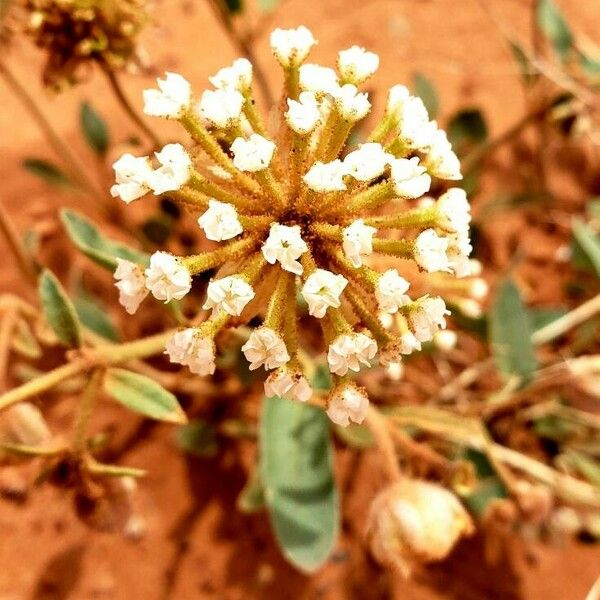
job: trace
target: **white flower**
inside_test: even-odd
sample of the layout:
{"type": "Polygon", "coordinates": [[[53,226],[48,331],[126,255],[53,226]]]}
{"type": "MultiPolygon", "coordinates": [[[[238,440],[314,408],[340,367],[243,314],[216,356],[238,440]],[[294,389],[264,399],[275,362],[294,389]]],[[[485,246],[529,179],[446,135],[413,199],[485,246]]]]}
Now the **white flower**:
{"type": "Polygon", "coordinates": [[[375,291],[380,310],[392,314],[397,312],[399,308],[409,303],[410,299],[406,293],[410,286],[409,282],[398,274],[398,271],[394,269],[388,269],[379,277],[375,291]]]}
{"type": "Polygon", "coordinates": [[[400,353],[407,355],[411,354],[415,351],[421,351],[421,343],[415,336],[411,331],[407,331],[400,335],[398,342],[398,348],[400,353]]]}
{"type": "Polygon", "coordinates": [[[220,89],[233,89],[242,92],[249,90],[252,82],[253,67],[251,62],[245,58],[239,58],[233,61],[231,66],[222,68],[213,76],[209,77],[210,83],[220,89]]]}
{"type": "Polygon", "coordinates": [[[368,113],[371,107],[367,93],[359,93],[355,85],[351,84],[345,84],[333,92],[336,108],[341,117],[346,121],[353,123],[365,117],[368,113]]]}
{"type": "Polygon", "coordinates": [[[158,195],[166,192],[180,189],[189,179],[192,169],[192,163],[191,159],[182,145],[177,143],[172,144],[167,144],[161,151],[154,153],[161,166],[149,174],[147,180],[154,193],[158,195]]]}
{"type": "Polygon", "coordinates": [[[264,243],[262,247],[262,252],[266,261],[271,264],[280,263],[283,269],[299,276],[303,271],[303,267],[297,259],[308,250],[308,246],[301,237],[301,230],[298,225],[288,226],[276,223],[271,226],[268,238],[264,243]]]}
{"type": "Polygon", "coordinates": [[[119,291],[119,302],[125,309],[127,313],[131,315],[135,313],[141,303],[147,295],[148,291],[145,286],[145,281],[143,269],[138,264],[117,257],[117,267],[114,273],[115,285],[119,291]]]}
{"type": "Polygon", "coordinates": [[[403,158],[395,159],[391,162],[391,179],[394,191],[399,197],[407,199],[414,199],[419,197],[428,192],[431,184],[431,178],[424,166],[420,165],[418,156],[407,159],[403,158]]]}
{"type": "Polygon", "coordinates": [[[412,149],[418,149],[426,147],[430,144],[434,134],[437,129],[435,122],[430,123],[426,107],[421,99],[410,95],[401,105],[398,116],[399,120],[397,131],[399,139],[405,147],[412,149]]]}
{"type": "Polygon", "coordinates": [[[339,308],[341,304],[340,297],[348,282],[346,278],[341,275],[333,273],[327,270],[318,268],[306,280],[302,288],[301,292],[308,305],[310,315],[319,318],[323,318],[329,306],[330,307],[339,308]]]}
{"type": "Polygon", "coordinates": [[[363,258],[372,253],[372,241],[377,229],[371,226],[365,225],[363,219],[357,219],[348,226],[343,229],[343,240],[342,247],[345,255],[355,268],[361,267],[363,263],[363,258]]]}
{"type": "Polygon", "coordinates": [[[300,26],[295,29],[276,29],[271,33],[270,40],[270,45],[277,60],[283,68],[297,67],[305,60],[316,41],[309,29],[304,26],[300,26]]]}
{"type": "Polygon", "coordinates": [[[277,332],[272,329],[263,326],[253,331],[248,340],[242,347],[245,357],[250,363],[250,370],[254,370],[262,366],[267,370],[276,369],[287,363],[290,359],[287,349],[283,340],[277,332]]]}
{"type": "Polygon", "coordinates": [[[446,271],[450,271],[450,265],[446,251],[447,253],[449,243],[448,238],[439,236],[433,229],[427,229],[419,234],[415,241],[414,256],[415,261],[425,270],[429,272],[446,271]]]}
{"type": "Polygon", "coordinates": [[[309,91],[319,94],[333,94],[339,89],[339,85],[337,75],[333,69],[314,64],[305,64],[300,67],[299,72],[299,83],[302,90],[309,91]]]}
{"type": "Polygon", "coordinates": [[[348,49],[339,52],[337,62],[338,69],[343,80],[353,84],[357,85],[365,81],[376,72],[379,66],[379,58],[377,54],[367,51],[363,48],[355,45],[348,49]]]}
{"type": "Polygon", "coordinates": [[[157,79],[158,89],[148,89],[143,91],[144,107],[144,113],[150,116],[163,117],[176,119],[182,116],[189,107],[191,102],[191,85],[185,78],[178,74],[167,72],[165,79],[157,79]]]}
{"type": "Polygon", "coordinates": [[[198,107],[199,112],[202,116],[216,127],[225,129],[235,124],[239,121],[244,101],[242,94],[235,89],[227,89],[207,90],[203,92],[198,107]]]}
{"type": "Polygon", "coordinates": [[[398,84],[391,87],[388,93],[386,108],[386,114],[399,118],[402,107],[411,95],[409,90],[406,86],[398,84]]]}
{"type": "Polygon", "coordinates": [[[287,98],[288,110],[285,114],[285,118],[289,126],[292,130],[300,135],[306,135],[314,130],[320,120],[321,115],[315,93],[306,91],[299,94],[299,101],[287,98]]]}
{"type": "Polygon", "coordinates": [[[276,147],[275,143],[258,134],[252,133],[247,141],[241,137],[236,138],[231,145],[231,150],[234,154],[233,163],[240,171],[256,172],[266,169],[269,165],[273,156],[276,147]]]}
{"type": "Polygon", "coordinates": [[[427,297],[419,301],[417,308],[410,311],[408,318],[415,337],[420,342],[425,342],[430,341],[439,329],[445,329],[446,325],[445,316],[451,313],[446,308],[444,300],[439,297],[427,297]]]}
{"type": "Polygon", "coordinates": [[[316,162],[303,177],[303,180],[309,188],[316,192],[323,193],[338,191],[342,191],[347,189],[345,184],[343,178],[347,173],[347,167],[341,160],[336,159],[328,163],[316,162]]]}
{"type": "Polygon", "coordinates": [[[213,374],[215,370],[215,346],[213,340],[202,336],[199,330],[192,328],[187,328],[177,332],[167,340],[165,353],[169,356],[169,361],[188,367],[192,373],[203,376],[213,374]]]}
{"type": "Polygon", "coordinates": [[[353,151],[346,155],[343,161],[349,175],[360,181],[367,182],[372,180],[382,175],[386,167],[391,161],[395,160],[393,156],[385,151],[380,143],[365,143],[359,145],[358,149],[353,151]]]}
{"type": "Polygon", "coordinates": [[[473,249],[468,234],[451,235],[448,239],[448,243],[447,256],[450,270],[459,278],[466,277],[471,275],[471,265],[469,257],[473,249]]]}
{"type": "MultiPolygon", "coordinates": [[[[487,283],[483,278],[478,277],[473,279],[469,283],[468,292],[471,298],[478,300],[482,300],[488,295],[489,291],[489,287],[487,283]]],[[[472,271],[468,274],[472,275],[472,271]]],[[[473,261],[469,261],[470,263],[473,261]]]]}
{"type": "Polygon", "coordinates": [[[119,196],[124,202],[128,204],[149,192],[148,178],[153,170],[150,160],[147,156],[141,157],[136,157],[129,153],[126,153],[117,160],[113,165],[115,173],[116,184],[111,187],[110,192],[113,198],[119,196]]]}
{"type": "Polygon", "coordinates": [[[235,237],[243,232],[243,228],[239,220],[237,212],[234,206],[210,198],[209,203],[209,207],[198,219],[198,224],[204,231],[207,239],[214,241],[221,241],[228,240],[235,237]]]}
{"type": "Polygon", "coordinates": [[[331,372],[338,375],[343,376],[350,370],[357,372],[360,370],[360,365],[371,366],[370,362],[375,356],[377,352],[377,345],[375,341],[367,335],[360,333],[340,334],[329,346],[327,358],[329,366],[331,372]]]}
{"type": "Polygon", "coordinates": [[[247,304],[255,297],[255,293],[251,285],[241,277],[236,275],[232,275],[216,280],[211,280],[207,288],[207,299],[203,307],[205,309],[212,309],[214,313],[221,310],[232,316],[239,316],[247,304]]]}
{"type": "Polygon", "coordinates": [[[458,338],[456,332],[451,330],[442,330],[435,333],[433,339],[435,346],[439,349],[446,352],[451,350],[456,347],[458,338]]]}
{"type": "Polygon", "coordinates": [[[180,263],[177,258],[166,252],[157,251],[150,257],[150,266],[145,270],[146,282],[146,287],[156,299],[163,301],[168,302],[174,299],[180,300],[191,290],[191,276],[187,268],[180,263]]]}
{"type": "Polygon", "coordinates": [[[312,389],[306,379],[301,373],[291,372],[284,367],[269,375],[264,384],[265,394],[268,398],[276,396],[302,402],[308,401],[312,395],[312,389]]]}
{"type": "Polygon", "coordinates": [[[460,169],[460,162],[447,138],[446,132],[436,128],[431,140],[429,140],[427,153],[424,162],[430,174],[441,179],[450,180],[459,180],[463,178],[460,169]]]}
{"type": "Polygon", "coordinates": [[[334,390],[330,395],[326,412],[330,419],[339,426],[346,427],[352,421],[359,424],[362,423],[366,416],[369,404],[368,398],[365,392],[354,384],[346,384],[334,390]]]}
{"type": "Polygon", "coordinates": [[[466,193],[463,189],[457,188],[449,188],[438,200],[436,206],[444,220],[441,224],[444,228],[452,232],[460,234],[468,234],[469,224],[471,220],[470,207],[466,193]]]}
{"type": "Polygon", "coordinates": [[[400,381],[404,375],[404,366],[402,362],[389,362],[386,367],[386,374],[389,379],[393,381],[400,381]]]}

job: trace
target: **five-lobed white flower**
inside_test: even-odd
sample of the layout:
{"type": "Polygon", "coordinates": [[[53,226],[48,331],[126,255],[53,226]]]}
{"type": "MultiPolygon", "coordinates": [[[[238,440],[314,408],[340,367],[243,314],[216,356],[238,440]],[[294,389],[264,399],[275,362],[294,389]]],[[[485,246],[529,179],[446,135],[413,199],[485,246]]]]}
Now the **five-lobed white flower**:
{"type": "Polygon", "coordinates": [[[368,182],[382,175],[388,165],[394,160],[394,156],[386,152],[381,144],[377,143],[365,143],[359,145],[358,149],[351,152],[346,155],[343,161],[348,174],[358,181],[368,182]]]}
{"type": "Polygon", "coordinates": [[[210,82],[215,88],[222,89],[233,89],[243,93],[247,92],[250,88],[252,83],[253,69],[252,64],[247,58],[239,58],[234,60],[231,66],[222,68],[213,76],[208,77],[210,82]]]}
{"type": "Polygon", "coordinates": [[[166,303],[174,299],[180,300],[190,291],[192,282],[190,273],[186,267],[179,262],[177,258],[166,252],[158,251],[153,254],[150,259],[150,266],[145,270],[146,282],[146,286],[155,298],[166,303]]]}
{"type": "Polygon", "coordinates": [[[365,224],[363,219],[357,219],[348,226],[344,228],[342,234],[343,238],[342,245],[343,251],[346,257],[356,269],[363,265],[363,258],[371,254],[373,250],[372,244],[374,235],[378,229],[365,224]]]}
{"type": "Polygon", "coordinates": [[[297,259],[308,250],[308,246],[301,236],[301,230],[298,225],[288,226],[276,223],[271,225],[269,234],[262,247],[262,252],[266,261],[271,264],[280,263],[282,269],[300,276],[303,271],[303,267],[297,259]]]}
{"type": "Polygon", "coordinates": [[[321,115],[316,97],[314,92],[304,91],[299,94],[299,101],[287,98],[288,110],[285,114],[286,122],[293,131],[300,135],[306,135],[312,132],[320,121],[321,115]]]}
{"type": "Polygon", "coordinates": [[[448,238],[440,236],[432,229],[426,229],[419,234],[415,241],[414,248],[414,259],[422,269],[428,272],[449,271],[450,265],[447,254],[449,243],[448,238]]]}
{"type": "Polygon", "coordinates": [[[350,48],[343,50],[338,53],[337,65],[341,78],[346,82],[356,85],[362,83],[372,76],[377,70],[379,66],[379,56],[372,52],[367,51],[363,48],[355,45],[350,48]]]}
{"type": "Polygon", "coordinates": [[[400,275],[396,269],[387,269],[379,278],[375,290],[375,294],[380,310],[384,312],[392,314],[397,312],[401,307],[411,303],[410,297],[406,293],[410,286],[409,282],[400,275]]]}
{"type": "Polygon", "coordinates": [[[368,99],[368,94],[359,92],[355,85],[351,84],[345,84],[332,92],[338,114],[347,122],[354,123],[365,117],[369,112],[371,105],[368,99]]]}
{"type": "Polygon", "coordinates": [[[218,128],[225,129],[237,124],[240,118],[244,102],[244,98],[240,92],[234,89],[226,88],[228,89],[204,90],[198,105],[198,110],[201,116],[207,120],[213,125],[218,128]]]}
{"type": "Polygon", "coordinates": [[[150,116],[162,117],[176,119],[181,117],[190,108],[192,93],[190,83],[183,77],[177,73],[165,72],[165,79],[157,79],[157,84],[159,89],[148,89],[143,91],[144,107],[143,112],[150,116]]]}
{"type": "Polygon", "coordinates": [[[182,145],[177,143],[167,144],[161,151],[154,153],[161,166],[150,173],[147,178],[148,184],[153,191],[157,195],[170,191],[178,190],[189,180],[192,170],[192,160],[182,145]]]}
{"type": "Polygon", "coordinates": [[[414,199],[418,198],[429,191],[431,183],[431,178],[425,167],[420,164],[418,157],[413,157],[409,159],[402,158],[391,160],[391,180],[394,191],[399,197],[406,199],[414,199]]]}
{"type": "Polygon", "coordinates": [[[342,427],[348,426],[351,421],[359,424],[363,422],[366,416],[369,405],[369,401],[365,391],[353,384],[349,383],[337,388],[330,396],[326,412],[331,421],[342,427]]]}
{"type": "Polygon", "coordinates": [[[276,148],[275,143],[254,132],[247,140],[241,137],[236,138],[231,145],[231,150],[234,154],[233,163],[239,170],[249,172],[257,172],[265,169],[269,166],[276,148]]]}
{"type": "Polygon", "coordinates": [[[252,332],[246,343],[242,346],[242,350],[246,358],[250,363],[249,369],[254,370],[262,366],[267,370],[277,369],[287,363],[291,359],[284,342],[280,335],[272,329],[266,326],[262,326],[252,332]]]}
{"type": "Polygon", "coordinates": [[[361,333],[353,333],[351,334],[341,334],[329,345],[327,357],[329,368],[331,372],[340,376],[344,376],[350,370],[357,372],[360,370],[361,364],[370,367],[370,362],[375,356],[377,352],[377,343],[370,337],[361,333]]]}
{"type": "Polygon", "coordinates": [[[312,190],[316,192],[323,193],[338,191],[343,191],[347,189],[343,179],[347,172],[347,167],[340,159],[336,159],[327,163],[317,161],[303,177],[304,183],[312,190]]]}
{"type": "Polygon", "coordinates": [[[233,275],[215,280],[211,280],[207,288],[207,299],[202,309],[212,309],[213,315],[221,309],[228,314],[234,316],[239,316],[247,304],[255,297],[255,293],[251,285],[244,279],[237,275],[233,275]]]}
{"type": "Polygon", "coordinates": [[[198,330],[193,328],[187,328],[177,332],[170,337],[166,344],[165,354],[168,354],[170,362],[187,366],[192,373],[203,376],[213,374],[215,370],[215,345],[213,340],[202,336],[198,330]]]}
{"type": "Polygon", "coordinates": [[[309,29],[304,26],[300,26],[295,29],[282,29],[278,28],[273,31],[270,36],[270,44],[273,52],[278,62],[286,69],[293,67],[297,67],[305,60],[313,46],[317,43],[309,29]]]}
{"type": "Polygon", "coordinates": [[[147,194],[150,190],[148,183],[148,178],[153,170],[149,157],[136,157],[129,153],[126,153],[117,160],[113,165],[116,183],[111,187],[110,192],[113,197],[119,197],[127,204],[147,194]]]}
{"type": "Polygon", "coordinates": [[[301,89],[305,91],[310,91],[319,94],[335,94],[340,88],[336,72],[330,68],[315,64],[303,64],[299,70],[299,84],[301,89]]]}
{"type": "Polygon", "coordinates": [[[128,314],[133,315],[137,310],[139,306],[148,294],[145,284],[145,280],[143,268],[137,264],[117,257],[117,267],[114,272],[115,285],[119,291],[119,302],[125,309],[128,314]]]}
{"type": "Polygon", "coordinates": [[[451,313],[449,312],[444,301],[441,297],[426,297],[419,301],[417,308],[410,311],[408,318],[412,330],[416,339],[420,342],[426,342],[430,341],[439,329],[445,329],[446,325],[445,316],[451,313]]]}
{"type": "Polygon", "coordinates": [[[446,132],[436,127],[428,143],[427,153],[423,161],[427,168],[430,174],[441,179],[450,180],[462,180],[460,162],[458,158],[452,149],[451,143],[448,141],[446,132]]]}
{"type": "Polygon", "coordinates": [[[302,288],[301,292],[308,305],[309,314],[317,318],[323,318],[326,312],[329,307],[339,308],[341,304],[340,297],[348,282],[346,278],[341,275],[333,273],[324,269],[318,268],[307,278],[302,288]]]}
{"type": "Polygon", "coordinates": [[[267,376],[269,377],[264,381],[265,397],[272,397],[277,396],[281,398],[287,398],[295,401],[304,402],[308,401],[312,395],[312,389],[307,380],[300,372],[293,372],[284,367],[267,376]]]}
{"type": "Polygon", "coordinates": [[[386,107],[386,115],[394,118],[399,119],[402,107],[411,95],[409,90],[405,85],[398,84],[391,87],[388,92],[386,107]]]}
{"type": "Polygon", "coordinates": [[[421,351],[421,343],[415,336],[412,332],[406,331],[399,336],[398,343],[398,348],[400,353],[407,355],[411,354],[415,351],[421,351]]]}
{"type": "Polygon", "coordinates": [[[471,220],[470,207],[466,193],[463,189],[457,188],[451,188],[441,195],[436,204],[437,209],[443,218],[443,222],[439,224],[450,232],[468,236],[469,224],[471,220]]]}
{"type": "Polygon", "coordinates": [[[236,208],[230,204],[221,202],[214,199],[209,199],[209,207],[198,219],[198,224],[203,230],[208,240],[216,241],[222,241],[232,239],[243,232],[243,227],[239,220],[236,208]]]}

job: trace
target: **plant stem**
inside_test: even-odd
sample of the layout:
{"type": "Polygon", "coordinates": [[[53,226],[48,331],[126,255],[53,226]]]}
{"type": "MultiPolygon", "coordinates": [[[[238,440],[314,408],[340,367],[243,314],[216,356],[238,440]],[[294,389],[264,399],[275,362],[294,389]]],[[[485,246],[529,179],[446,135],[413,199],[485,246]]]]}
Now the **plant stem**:
{"type": "Polygon", "coordinates": [[[13,338],[13,332],[17,323],[18,314],[16,310],[13,309],[6,312],[0,319],[0,389],[3,389],[6,384],[8,363],[10,352],[11,342],[13,338]]]}
{"type": "Polygon", "coordinates": [[[393,482],[397,482],[402,478],[402,474],[398,462],[395,450],[395,446],[389,430],[388,423],[385,417],[370,403],[365,420],[367,426],[373,435],[384,460],[383,465],[389,478],[393,482]]]}
{"type": "Polygon", "coordinates": [[[74,429],[74,433],[71,448],[73,454],[80,455],[84,452],[85,448],[87,427],[96,401],[100,384],[104,374],[104,369],[95,369],[91,374],[90,378],[87,383],[81,396],[74,429]]]}
{"type": "Polygon", "coordinates": [[[24,277],[35,284],[36,280],[36,274],[34,266],[24,247],[16,228],[2,201],[0,199],[0,230],[4,235],[8,244],[14,255],[20,270],[24,277]]]}

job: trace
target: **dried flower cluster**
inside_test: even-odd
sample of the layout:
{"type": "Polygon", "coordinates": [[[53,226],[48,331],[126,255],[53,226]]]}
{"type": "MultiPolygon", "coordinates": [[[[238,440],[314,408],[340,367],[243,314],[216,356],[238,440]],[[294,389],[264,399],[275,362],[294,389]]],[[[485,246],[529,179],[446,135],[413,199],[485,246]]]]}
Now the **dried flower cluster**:
{"type": "Polygon", "coordinates": [[[144,111],[148,115],[178,120],[202,152],[190,152],[179,144],[169,144],[152,157],[122,156],[114,165],[117,181],[110,191],[128,204],[150,192],[169,197],[199,215],[198,224],[208,239],[222,244],[214,250],[193,256],[177,256],[156,251],[147,268],[122,260],[115,274],[122,304],[132,314],[149,292],[160,301],[181,300],[191,289],[193,276],[226,265],[228,276],[218,276],[209,283],[204,308],[213,312],[201,326],[180,331],[169,341],[166,351],[172,361],[188,366],[195,374],[208,375],[215,371],[215,335],[243,313],[261,287],[270,290],[262,325],[253,331],[242,349],[253,370],[262,367],[271,372],[265,383],[266,393],[306,401],[312,394],[298,358],[298,318],[304,308],[297,291],[322,329],[329,368],[335,382],[328,400],[328,415],[339,425],[362,421],[369,403],[365,391],[352,382],[349,375],[375,363],[395,364],[445,327],[448,310],[441,296],[411,296],[411,284],[395,267],[381,273],[368,265],[374,252],[415,263],[421,271],[462,277],[470,274],[469,207],[464,190],[452,187],[437,199],[425,198],[433,178],[452,181],[461,179],[459,162],[444,131],[429,119],[424,103],[399,84],[390,89],[384,114],[364,143],[351,150],[346,147],[349,133],[372,109],[367,94],[357,88],[378,69],[379,56],[355,46],[338,54],[337,70],[304,62],[316,41],[308,29],[302,28],[273,31],[270,46],[284,73],[287,99],[281,103],[279,127],[270,135],[252,97],[252,63],[240,58],[208,79],[213,86],[195,100],[190,84],[181,75],[168,72],[155,89],[144,91],[144,111]],[[393,314],[393,327],[383,327],[393,314]]]}

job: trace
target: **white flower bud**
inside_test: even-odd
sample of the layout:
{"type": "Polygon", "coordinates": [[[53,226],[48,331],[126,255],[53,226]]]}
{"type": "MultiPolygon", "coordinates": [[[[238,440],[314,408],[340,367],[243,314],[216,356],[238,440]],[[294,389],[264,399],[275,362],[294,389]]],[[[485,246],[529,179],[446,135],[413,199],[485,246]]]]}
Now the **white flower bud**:
{"type": "Polygon", "coordinates": [[[421,351],[421,343],[415,336],[412,332],[408,331],[401,334],[398,340],[398,348],[400,353],[405,355],[409,355],[416,351],[421,351]]]}
{"type": "Polygon", "coordinates": [[[291,129],[299,135],[306,135],[312,132],[320,121],[321,115],[316,97],[314,92],[300,92],[299,101],[287,98],[288,110],[285,114],[286,121],[291,129]]]}
{"type": "Polygon", "coordinates": [[[452,235],[448,236],[448,244],[447,255],[450,268],[453,273],[459,278],[470,276],[471,272],[471,267],[469,257],[473,249],[467,232],[466,234],[452,235]]]}
{"type": "Polygon", "coordinates": [[[214,342],[211,338],[203,337],[201,333],[198,329],[188,328],[177,332],[170,337],[166,344],[165,354],[168,355],[171,362],[187,366],[192,373],[203,376],[213,374],[215,370],[215,346],[214,342]]]}
{"type": "Polygon", "coordinates": [[[343,161],[348,174],[358,181],[368,182],[382,175],[385,170],[386,166],[395,160],[393,156],[385,151],[380,143],[366,143],[361,145],[355,150],[346,155],[343,161]]]}
{"type": "Polygon", "coordinates": [[[148,183],[148,178],[153,170],[149,157],[136,157],[129,153],[126,153],[117,160],[113,165],[116,183],[111,187],[110,192],[113,197],[119,197],[127,204],[147,194],[150,190],[148,183]]]}
{"type": "Polygon", "coordinates": [[[232,239],[243,232],[243,228],[239,220],[237,212],[234,206],[210,198],[209,203],[209,207],[198,219],[198,224],[204,231],[207,239],[214,241],[222,241],[232,239]]]}
{"type": "Polygon", "coordinates": [[[191,105],[191,87],[189,82],[179,74],[167,72],[164,80],[157,79],[158,90],[154,89],[148,89],[143,91],[144,107],[144,113],[150,116],[162,117],[176,119],[181,117],[191,105]]]}
{"type": "Polygon", "coordinates": [[[465,190],[458,188],[451,188],[441,195],[436,204],[437,209],[443,218],[440,226],[450,232],[464,235],[468,235],[469,228],[469,224],[471,220],[470,207],[465,190]]]}
{"type": "Polygon", "coordinates": [[[178,190],[188,181],[192,170],[192,163],[191,159],[182,145],[177,143],[172,144],[167,144],[161,151],[154,153],[161,166],[150,173],[147,178],[148,184],[157,195],[170,191],[178,190]]]}
{"type": "Polygon", "coordinates": [[[404,374],[404,366],[402,362],[389,362],[386,367],[386,374],[390,380],[395,381],[399,381],[403,378],[404,374]]]}
{"type": "Polygon", "coordinates": [[[345,255],[356,269],[362,266],[364,257],[372,254],[372,241],[377,229],[371,226],[365,225],[363,219],[357,219],[350,225],[343,229],[343,238],[342,247],[345,255]]]}
{"type": "Polygon", "coordinates": [[[166,303],[174,299],[179,300],[183,298],[191,289],[191,276],[187,268],[180,263],[177,258],[166,252],[154,252],[150,259],[150,266],[145,270],[146,282],[146,286],[155,298],[166,303]]]}
{"type": "Polygon", "coordinates": [[[322,193],[337,191],[343,191],[347,189],[345,184],[343,178],[347,173],[347,167],[341,160],[336,159],[328,163],[316,162],[303,177],[303,180],[310,189],[317,192],[322,193]]]}
{"type": "Polygon", "coordinates": [[[314,64],[305,64],[300,67],[299,72],[299,80],[300,88],[305,91],[310,91],[319,94],[333,94],[339,89],[339,85],[337,75],[333,69],[314,64]]]}
{"type": "Polygon", "coordinates": [[[268,238],[264,243],[262,247],[262,252],[266,261],[271,264],[280,263],[283,269],[297,275],[301,275],[303,271],[303,267],[297,259],[308,250],[308,246],[301,237],[301,230],[299,226],[287,226],[276,223],[271,226],[268,238]]]}
{"type": "Polygon", "coordinates": [[[234,154],[233,163],[239,170],[249,172],[257,172],[266,169],[269,165],[272,159],[276,147],[275,143],[258,134],[252,133],[247,141],[241,137],[236,138],[231,145],[231,150],[234,154]]]}
{"type": "Polygon", "coordinates": [[[362,83],[372,76],[377,70],[379,66],[379,58],[377,54],[367,51],[363,48],[355,45],[348,49],[339,52],[337,62],[338,69],[343,80],[349,83],[356,85],[362,83]]]}
{"type": "Polygon", "coordinates": [[[329,366],[331,372],[338,375],[345,376],[349,369],[357,373],[360,369],[361,364],[370,367],[370,362],[375,356],[377,352],[377,345],[375,341],[367,335],[360,333],[354,333],[350,334],[341,334],[329,345],[327,358],[329,366]]]}
{"type": "Polygon", "coordinates": [[[391,87],[388,93],[386,108],[386,114],[398,118],[400,117],[402,107],[411,95],[409,90],[406,86],[398,84],[391,87]]]}
{"type": "Polygon", "coordinates": [[[409,322],[414,335],[419,342],[426,342],[430,341],[439,329],[445,329],[446,325],[445,316],[451,313],[446,307],[444,300],[439,297],[426,297],[418,302],[417,307],[411,310],[408,317],[409,322]]]}
{"type": "Polygon", "coordinates": [[[399,120],[397,130],[399,140],[407,149],[421,149],[429,146],[437,129],[437,124],[429,121],[427,110],[422,100],[417,97],[411,96],[402,103],[399,112],[399,120]]]}
{"type": "Polygon", "coordinates": [[[242,92],[242,93],[250,89],[252,82],[253,67],[251,62],[245,58],[240,58],[233,61],[231,66],[222,68],[213,76],[209,77],[209,81],[215,88],[222,89],[233,89],[242,92]]]}
{"type": "Polygon", "coordinates": [[[285,30],[277,28],[271,33],[270,40],[270,44],[273,52],[277,60],[283,68],[298,67],[305,60],[313,46],[317,43],[309,29],[304,26],[299,26],[298,28],[285,30]]]}
{"type": "Polygon", "coordinates": [[[332,92],[335,102],[336,108],[342,119],[351,123],[355,123],[367,115],[371,107],[367,93],[359,93],[355,85],[349,84],[345,84],[332,92]]]}
{"type": "Polygon", "coordinates": [[[458,337],[455,331],[449,330],[443,330],[435,333],[433,339],[433,343],[439,350],[447,352],[455,348],[457,344],[458,337]]]}
{"type": "Polygon", "coordinates": [[[380,310],[384,312],[393,314],[397,312],[399,308],[411,302],[410,298],[406,293],[410,286],[409,282],[405,279],[401,277],[396,269],[387,269],[379,278],[376,285],[375,294],[380,310]]]}
{"type": "Polygon", "coordinates": [[[2,442],[30,446],[38,446],[46,444],[51,440],[52,434],[44,417],[40,409],[30,402],[22,402],[12,406],[2,413],[0,421],[0,441],[2,442]]]}
{"type": "Polygon", "coordinates": [[[234,125],[239,121],[244,101],[242,94],[235,89],[227,89],[207,90],[203,92],[198,107],[199,113],[215,127],[225,129],[234,125]]]}
{"type": "Polygon", "coordinates": [[[427,272],[450,271],[450,266],[446,252],[447,252],[449,243],[448,238],[439,236],[433,229],[427,229],[419,234],[415,241],[414,256],[415,261],[427,272]]]}
{"type": "Polygon", "coordinates": [[[391,181],[393,185],[394,191],[400,198],[409,199],[413,199],[418,198],[429,191],[431,183],[431,178],[424,166],[420,165],[418,157],[413,157],[409,159],[402,158],[391,161],[391,181]]]}
{"type": "Polygon", "coordinates": [[[139,306],[148,294],[145,283],[144,271],[142,267],[130,261],[119,258],[117,258],[117,267],[114,273],[115,285],[119,291],[119,302],[125,309],[128,314],[133,315],[137,310],[139,306]]]}
{"type": "Polygon", "coordinates": [[[346,278],[341,275],[333,273],[327,270],[318,268],[306,279],[301,292],[308,305],[310,315],[319,318],[323,318],[326,312],[329,307],[339,308],[341,304],[340,297],[348,282],[346,278]]]}
{"type": "Polygon", "coordinates": [[[345,427],[349,425],[351,421],[359,424],[363,422],[366,416],[369,404],[369,400],[364,389],[360,388],[352,383],[346,383],[335,388],[330,394],[328,400],[328,406],[326,412],[330,419],[339,426],[345,427]]]}
{"type": "Polygon", "coordinates": [[[462,175],[460,171],[460,161],[454,152],[445,132],[437,128],[428,143],[428,147],[427,154],[423,161],[427,168],[429,173],[435,177],[447,180],[458,180],[462,179],[462,175]]]}
{"type": "Polygon", "coordinates": [[[250,363],[249,370],[254,370],[262,366],[267,370],[276,369],[286,364],[290,359],[290,357],[284,342],[280,335],[276,331],[264,326],[253,331],[250,336],[247,342],[242,346],[242,350],[246,358],[250,363]]]}
{"type": "Polygon", "coordinates": [[[301,402],[307,402],[312,396],[312,389],[306,379],[301,373],[291,371],[284,366],[273,373],[265,380],[264,386],[266,398],[275,396],[301,402]]]}
{"type": "Polygon", "coordinates": [[[228,314],[234,316],[239,316],[247,304],[255,297],[255,293],[251,285],[241,277],[236,275],[232,275],[216,280],[211,280],[207,288],[207,299],[203,307],[205,309],[212,309],[213,313],[223,310],[228,314]]]}

